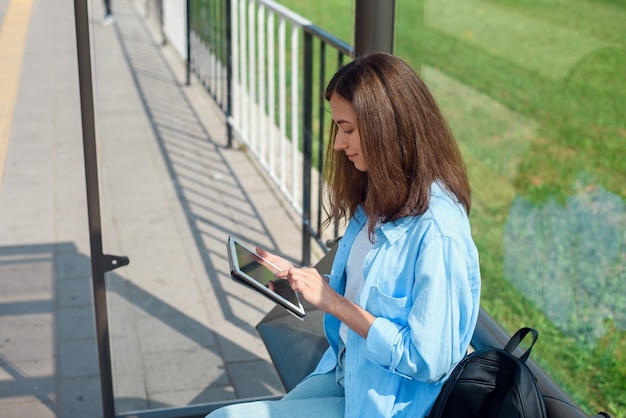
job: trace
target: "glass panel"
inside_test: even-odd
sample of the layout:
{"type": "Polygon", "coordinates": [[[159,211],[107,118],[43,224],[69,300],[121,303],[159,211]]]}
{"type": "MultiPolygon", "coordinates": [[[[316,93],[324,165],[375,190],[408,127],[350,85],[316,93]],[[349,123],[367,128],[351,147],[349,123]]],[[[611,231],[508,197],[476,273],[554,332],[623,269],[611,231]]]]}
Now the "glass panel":
{"type": "MultiPolygon", "coordinates": [[[[480,252],[484,280],[483,305],[510,333],[524,325],[538,328],[541,337],[532,355],[588,413],[606,409],[617,417],[624,417],[626,377],[626,240],[626,76],[626,5],[620,1],[552,0],[544,1],[446,0],[426,1],[397,0],[395,53],[412,64],[432,89],[448,117],[469,167],[473,192],[472,226],[480,252]]],[[[312,3],[290,0],[282,2],[305,16],[310,16],[313,23],[352,44],[354,3],[325,0],[312,3]]]]}
{"type": "Polygon", "coordinates": [[[539,329],[541,339],[532,354],[576,401],[591,412],[607,408],[617,415],[626,408],[623,400],[626,333],[626,295],[624,290],[626,211],[626,154],[624,144],[626,89],[626,52],[624,46],[626,7],[615,2],[470,1],[440,0],[425,3],[398,1],[397,54],[412,62],[435,92],[457,136],[469,168],[474,198],[472,216],[473,233],[480,250],[484,282],[482,304],[510,333],[525,324],[539,329]],[[415,16],[423,16],[423,30],[415,30],[415,16]]]}

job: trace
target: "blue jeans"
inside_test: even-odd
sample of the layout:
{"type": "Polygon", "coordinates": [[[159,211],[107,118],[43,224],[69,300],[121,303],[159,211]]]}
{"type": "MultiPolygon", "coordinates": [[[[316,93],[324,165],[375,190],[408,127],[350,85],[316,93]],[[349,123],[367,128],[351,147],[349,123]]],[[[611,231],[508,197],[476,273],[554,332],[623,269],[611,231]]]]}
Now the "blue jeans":
{"type": "Polygon", "coordinates": [[[209,414],[206,418],[290,418],[294,417],[305,418],[323,418],[343,417],[345,408],[345,397],[344,388],[337,383],[337,376],[335,370],[325,374],[310,376],[305,379],[279,401],[262,401],[234,404],[219,409],[209,414]]]}

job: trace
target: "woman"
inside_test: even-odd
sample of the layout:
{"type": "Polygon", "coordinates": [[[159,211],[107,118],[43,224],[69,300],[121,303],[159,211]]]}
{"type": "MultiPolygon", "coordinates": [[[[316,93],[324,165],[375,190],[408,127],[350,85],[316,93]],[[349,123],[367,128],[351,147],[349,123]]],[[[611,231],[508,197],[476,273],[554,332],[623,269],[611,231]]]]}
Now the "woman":
{"type": "Polygon", "coordinates": [[[219,410],[209,416],[388,417],[396,416],[425,417],[449,374],[466,352],[475,327],[479,309],[480,277],[477,251],[472,239],[468,217],[471,199],[467,174],[456,142],[434,99],[422,81],[406,63],[391,55],[379,53],[357,58],[336,73],[325,90],[333,120],[325,174],[329,190],[328,223],[348,218],[349,223],[339,245],[329,277],[323,277],[313,268],[298,268],[282,258],[258,249],[283,269],[275,275],[284,278],[309,302],[324,312],[324,327],[330,346],[314,371],[280,401],[239,404],[219,410]]]}

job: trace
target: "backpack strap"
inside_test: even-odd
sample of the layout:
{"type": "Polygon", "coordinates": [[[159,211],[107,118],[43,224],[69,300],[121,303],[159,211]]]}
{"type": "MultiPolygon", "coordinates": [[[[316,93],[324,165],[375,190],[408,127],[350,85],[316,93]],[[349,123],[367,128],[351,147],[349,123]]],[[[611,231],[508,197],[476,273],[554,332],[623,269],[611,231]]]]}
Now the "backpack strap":
{"type": "Polygon", "coordinates": [[[526,362],[529,356],[532,349],[538,338],[538,333],[534,328],[525,327],[518,330],[505,345],[504,350],[511,353],[516,349],[528,333],[532,333],[533,338],[531,343],[527,351],[522,354],[519,358],[522,362],[526,362]]]}

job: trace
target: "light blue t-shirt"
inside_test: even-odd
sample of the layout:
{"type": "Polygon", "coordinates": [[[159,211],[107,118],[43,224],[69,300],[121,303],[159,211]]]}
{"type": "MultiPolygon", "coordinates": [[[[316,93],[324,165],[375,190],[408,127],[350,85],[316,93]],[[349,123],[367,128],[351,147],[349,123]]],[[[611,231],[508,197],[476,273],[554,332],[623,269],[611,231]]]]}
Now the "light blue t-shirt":
{"type": "MultiPolygon", "coordinates": [[[[466,353],[477,321],[480,295],[480,274],[477,250],[473,241],[468,218],[462,206],[437,183],[432,183],[429,209],[423,215],[406,217],[382,225],[375,230],[376,238],[373,248],[367,253],[364,263],[364,281],[356,302],[376,317],[365,339],[348,329],[344,362],[345,374],[345,417],[423,417],[428,413],[444,382],[455,365],[466,353]]],[[[359,231],[368,221],[360,207],[349,224],[339,244],[329,279],[332,287],[340,294],[344,293],[346,280],[345,271],[347,259],[353,242],[359,231]]],[[[324,317],[324,329],[330,345],[313,373],[327,373],[337,365],[340,320],[327,313],[324,317]]]]}

